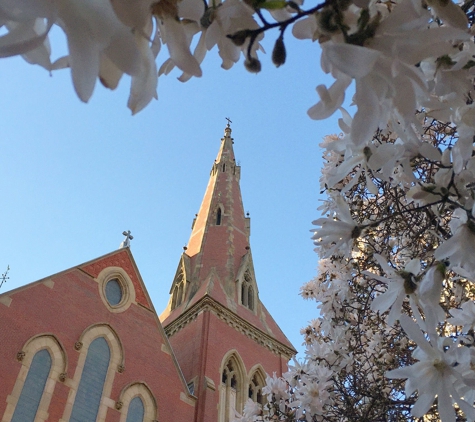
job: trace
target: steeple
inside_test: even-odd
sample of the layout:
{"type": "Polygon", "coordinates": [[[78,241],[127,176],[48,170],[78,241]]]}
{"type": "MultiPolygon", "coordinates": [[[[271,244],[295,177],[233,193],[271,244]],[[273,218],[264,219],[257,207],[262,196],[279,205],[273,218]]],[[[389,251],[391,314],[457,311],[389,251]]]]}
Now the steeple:
{"type": "Polygon", "coordinates": [[[162,319],[171,316],[177,308],[184,310],[205,294],[212,297],[235,311],[238,303],[244,303],[250,310],[254,310],[258,292],[255,282],[249,243],[250,229],[250,218],[245,216],[239,183],[241,168],[236,163],[233,146],[232,130],[228,121],[216,159],[212,166],[209,180],[200,209],[193,222],[191,235],[182,258],[170,291],[171,297],[169,305],[163,314],[162,319]],[[245,289],[239,292],[235,287],[238,276],[246,277],[245,289]]]}
{"type": "MultiPolygon", "coordinates": [[[[208,183],[200,209],[193,222],[190,239],[181,256],[170,291],[170,300],[160,319],[188,383],[192,388],[198,401],[194,422],[229,422],[234,419],[234,409],[241,413],[247,397],[253,391],[258,392],[262,390],[266,372],[282,374],[290,357],[295,354],[295,350],[260,300],[257,286],[249,240],[250,234],[250,218],[245,216],[240,189],[240,168],[236,163],[233,147],[232,131],[228,120],[216,159],[212,166],[208,183]]],[[[262,393],[255,393],[256,398],[263,397],[262,393]]]]}

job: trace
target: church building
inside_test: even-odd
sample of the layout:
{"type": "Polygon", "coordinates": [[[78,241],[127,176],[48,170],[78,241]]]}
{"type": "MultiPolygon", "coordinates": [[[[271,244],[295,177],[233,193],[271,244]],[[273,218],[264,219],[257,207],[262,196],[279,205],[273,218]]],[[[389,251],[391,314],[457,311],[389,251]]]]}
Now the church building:
{"type": "Polygon", "coordinates": [[[240,168],[235,162],[231,127],[227,124],[199,212],[194,220],[189,241],[179,260],[177,270],[171,285],[168,305],[160,316],[156,312],[130,250],[129,235],[118,250],[22,287],[0,294],[0,422],[103,422],[231,422],[249,398],[264,405],[266,399],[262,392],[267,374],[286,372],[288,360],[297,352],[259,299],[250,246],[250,218],[245,216],[240,189],[240,168]]]}

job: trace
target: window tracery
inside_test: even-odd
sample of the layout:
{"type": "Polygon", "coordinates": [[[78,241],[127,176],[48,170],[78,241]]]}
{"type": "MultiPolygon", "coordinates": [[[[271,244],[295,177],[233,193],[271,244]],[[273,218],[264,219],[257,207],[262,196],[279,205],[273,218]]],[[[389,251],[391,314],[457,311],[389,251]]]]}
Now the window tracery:
{"type": "Polygon", "coordinates": [[[184,297],[184,292],[185,288],[184,283],[184,278],[183,271],[181,271],[181,272],[175,283],[175,286],[173,290],[172,299],[171,310],[172,310],[181,305],[183,301],[184,297]]]}
{"type": "Polygon", "coordinates": [[[262,394],[262,389],[265,385],[265,381],[264,377],[260,371],[257,371],[251,376],[248,388],[248,397],[253,400],[253,401],[262,405],[266,403],[265,395],[262,394]]]}
{"type": "Polygon", "coordinates": [[[242,390],[244,384],[242,366],[234,355],[231,355],[226,361],[221,374],[220,399],[220,409],[219,422],[232,422],[235,417],[235,412],[242,412],[243,400],[242,390]]]}

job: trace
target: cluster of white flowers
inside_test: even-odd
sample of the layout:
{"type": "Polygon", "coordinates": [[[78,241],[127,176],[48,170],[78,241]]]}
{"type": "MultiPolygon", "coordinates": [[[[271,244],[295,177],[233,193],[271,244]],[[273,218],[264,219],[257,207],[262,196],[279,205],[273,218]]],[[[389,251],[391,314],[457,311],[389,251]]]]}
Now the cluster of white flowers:
{"type": "Polygon", "coordinates": [[[249,45],[249,40],[243,40],[240,46],[225,36],[242,30],[259,28],[253,17],[254,10],[244,2],[238,0],[212,1],[209,5],[200,0],[136,0],[0,0],[0,28],[3,34],[0,38],[0,57],[20,55],[29,63],[39,65],[50,71],[66,68],[70,68],[74,87],[79,98],[86,102],[91,98],[97,80],[110,89],[116,89],[123,74],[128,74],[132,79],[128,106],[134,114],[144,108],[157,94],[158,74],[166,74],[176,66],[184,72],[179,79],[185,81],[194,76],[199,78],[202,74],[200,64],[209,49],[218,46],[223,68],[228,69],[239,60],[241,51],[250,49],[248,57],[257,59],[258,42],[249,45]],[[52,60],[48,35],[54,24],[66,34],[69,55],[52,60]],[[167,46],[169,57],[157,72],[156,59],[163,44],[167,46]],[[191,54],[190,47],[194,36],[200,37],[195,49],[191,54]]]}
{"type": "Polygon", "coordinates": [[[177,67],[182,71],[181,82],[202,75],[201,64],[209,50],[217,46],[224,69],[229,69],[243,54],[248,71],[260,72],[259,43],[267,30],[277,27],[280,32],[271,58],[278,67],[285,62],[284,33],[289,27],[296,38],[318,41],[322,49],[321,68],[335,78],[332,86],[318,85],[319,102],[307,111],[312,119],[324,119],[340,109],[340,134],[327,137],[322,145],[326,162],[322,170],[321,187],[329,196],[320,208],[322,216],[314,221],[313,239],[321,259],[317,277],[302,288],[302,297],[318,301],[319,317],[303,330],[307,347],[305,362],[294,364],[284,378],[268,377],[266,407],[247,402],[242,419],[246,421],[268,418],[287,420],[408,420],[424,416],[428,420],[475,420],[475,307],[474,300],[475,264],[475,156],[474,152],[475,122],[474,86],[475,72],[475,0],[391,0],[328,0],[305,9],[301,0],[0,0],[0,57],[19,56],[50,71],[69,67],[78,97],[85,102],[91,97],[97,80],[114,90],[124,73],[132,76],[128,106],[135,114],[156,96],[157,78],[177,67]],[[67,35],[68,55],[53,60],[47,34],[55,24],[67,35]],[[354,116],[341,108],[349,85],[354,84],[354,116]],[[169,53],[158,70],[156,63],[162,44],[169,53]]]}

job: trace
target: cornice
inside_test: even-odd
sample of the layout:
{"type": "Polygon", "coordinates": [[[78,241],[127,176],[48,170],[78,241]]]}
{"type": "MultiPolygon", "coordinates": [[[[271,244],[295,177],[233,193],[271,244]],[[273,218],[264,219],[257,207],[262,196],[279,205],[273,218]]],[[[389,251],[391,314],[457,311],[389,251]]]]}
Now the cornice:
{"type": "Polygon", "coordinates": [[[205,296],[164,328],[168,337],[171,337],[197,318],[197,316],[203,312],[211,312],[224,322],[252,340],[276,354],[281,355],[289,359],[296,354],[295,350],[283,344],[274,338],[258,329],[254,326],[209,296],[205,296]]]}

